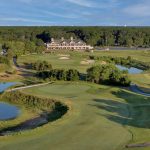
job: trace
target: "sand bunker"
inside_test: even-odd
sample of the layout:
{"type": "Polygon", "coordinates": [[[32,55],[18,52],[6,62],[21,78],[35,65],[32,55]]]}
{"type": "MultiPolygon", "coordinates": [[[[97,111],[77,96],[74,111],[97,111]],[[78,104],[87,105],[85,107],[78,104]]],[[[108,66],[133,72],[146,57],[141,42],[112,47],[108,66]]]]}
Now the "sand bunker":
{"type": "Polygon", "coordinates": [[[96,62],[93,60],[86,60],[86,59],[82,61],[81,60],[80,64],[84,65],[88,65],[93,64],[96,62]]]}
{"type": "Polygon", "coordinates": [[[60,60],[69,60],[70,59],[70,55],[68,54],[58,54],[60,60]]]}
{"type": "Polygon", "coordinates": [[[58,54],[59,57],[70,57],[70,55],[68,54],[58,54]]]}
{"type": "Polygon", "coordinates": [[[67,57],[61,57],[58,59],[63,60],[69,60],[71,58],[67,57]]]}

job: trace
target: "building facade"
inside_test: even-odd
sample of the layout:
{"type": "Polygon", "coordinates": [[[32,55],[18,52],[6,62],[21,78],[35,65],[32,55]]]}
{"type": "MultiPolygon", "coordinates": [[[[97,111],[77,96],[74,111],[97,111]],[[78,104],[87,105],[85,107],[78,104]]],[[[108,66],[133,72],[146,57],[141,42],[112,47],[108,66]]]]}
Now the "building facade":
{"type": "Polygon", "coordinates": [[[47,48],[47,50],[92,50],[93,48],[92,46],[88,45],[84,42],[80,40],[77,40],[73,39],[73,37],[70,38],[70,40],[65,40],[63,37],[59,40],[54,40],[54,38],[51,39],[51,42],[46,44],[47,48]]]}

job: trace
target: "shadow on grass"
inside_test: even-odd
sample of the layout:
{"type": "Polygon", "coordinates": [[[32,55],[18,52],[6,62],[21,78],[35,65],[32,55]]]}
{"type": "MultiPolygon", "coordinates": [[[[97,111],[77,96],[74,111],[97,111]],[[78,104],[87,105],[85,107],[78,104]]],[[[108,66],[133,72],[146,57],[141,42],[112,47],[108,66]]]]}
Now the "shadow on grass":
{"type": "Polygon", "coordinates": [[[54,110],[50,111],[51,112],[43,110],[43,112],[38,116],[25,121],[17,125],[10,127],[5,128],[0,130],[0,136],[10,135],[14,133],[22,132],[22,131],[34,129],[38,127],[42,126],[50,122],[56,121],[57,120],[61,118],[62,118],[62,116],[66,114],[69,109],[66,105],[62,105],[60,102],[56,102],[55,105],[55,106],[54,110]]]}
{"type": "Polygon", "coordinates": [[[117,98],[121,98],[121,99],[117,101],[111,100],[95,99],[93,100],[97,103],[95,105],[91,105],[93,106],[98,108],[99,109],[104,110],[107,112],[103,116],[110,120],[120,124],[122,125],[126,125],[134,127],[143,128],[150,128],[150,98],[146,98],[142,96],[138,96],[135,94],[130,93],[122,90],[121,90],[117,92],[113,92],[111,93],[117,97],[117,98]]]}

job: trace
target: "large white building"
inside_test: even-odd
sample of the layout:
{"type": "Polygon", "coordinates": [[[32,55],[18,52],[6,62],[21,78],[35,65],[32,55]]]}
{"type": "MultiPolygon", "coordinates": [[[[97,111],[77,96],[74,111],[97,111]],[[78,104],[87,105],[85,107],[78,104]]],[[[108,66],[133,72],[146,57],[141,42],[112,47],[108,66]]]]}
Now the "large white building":
{"type": "Polygon", "coordinates": [[[47,50],[92,50],[93,48],[92,46],[88,45],[84,42],[80,40],[77,40],[73,39],[73,37],[70,38],[70,40],[65,40],[63,37],[59,40],[54,40],[54,38],[51,39],[51,42],[46,44],[47,48],[47,50]]]}

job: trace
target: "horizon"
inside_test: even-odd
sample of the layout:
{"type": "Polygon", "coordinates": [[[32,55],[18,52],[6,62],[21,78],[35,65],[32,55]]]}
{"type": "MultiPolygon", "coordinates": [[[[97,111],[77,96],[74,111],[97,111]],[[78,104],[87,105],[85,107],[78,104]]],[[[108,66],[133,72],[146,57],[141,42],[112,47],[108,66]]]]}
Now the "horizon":
{"type": "Polygon", "coordinates": [[[124,1],[116,0],[57,0],[57,2],[54,0],[45,0],[44,2],[41,0],[1,0],[0,7],[0,26],[92,26],[125,27],[125,26],[130,27],[149,27],[150,23],[149,19],[150,15],[149,8],[150,10],[150,1],[146,0],[134,0],[132,1],[128,0],[124,1]]]}

